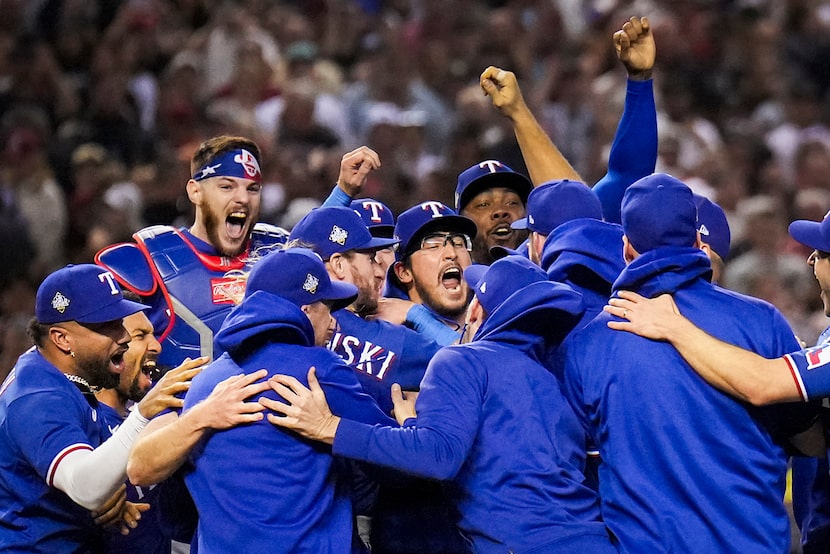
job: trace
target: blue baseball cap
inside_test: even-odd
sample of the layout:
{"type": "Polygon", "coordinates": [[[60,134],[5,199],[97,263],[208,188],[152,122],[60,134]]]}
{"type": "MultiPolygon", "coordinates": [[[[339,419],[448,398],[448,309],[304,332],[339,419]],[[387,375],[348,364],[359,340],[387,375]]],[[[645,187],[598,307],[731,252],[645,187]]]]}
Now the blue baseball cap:
{"type": "Polygon", "coordinates": [[[599,199],[595,192],[582,182],[569,180],[557,180],[547,182],[533,189],[527,199],[527,217],[515,221],[510,225],[514,229],[527,229],[546,236],[561,224],[574,219],[587,218],[602,220],[602,207],[599,199]]]}
{"type": "Polygon", "coordinates": [[[316,252],[326,260],[336,253],[340,253],[352,250],[368,250],[388,247],[400,242],[392,238],[377,238],[372,236],[362,219],[354,210],[346,207],[321,207],[311,211],[296,224],[290,233],[289,240],[298,240],[309,245],[316,252]]]}
{"type": "Polygon", "coordinates": [[[471,219],[459,215],[453,210],[441,202],[435,201],[427,201],[418,204],[408,209],[399,215],[395,228],[395,237],[400,240],[400,246],[397,253],[398,260],[410,254],[415,250],[419,240],[426,235],[433,232],[455,232],[465,234],[472,239],[477,235],[477,226],[471,219]]]}
{"type": "Polygon", "coordinates": [[[621,216],[623,232],[634,249],[641,254],[660,247],[673,246],[694,246],[697,236],[697,213],[691,189],[679,180],[667,174],[655,173],[639,180],[628,187],[624,194],[621,206],[621,216]]]}
{"type": "Polygon", "coordinates": [[[127,300],[123,297],[122,291],[113,274],[100,266],[92,264],[70,264],[48,275],[40,285],[36,294],[35,313],[38,323],[47,324],[71,321],[93,324],[118,320],[143,310],[148,310],[149,306],[127,300]]]}
{"type": "Polygon", "coordinates": [[[460,213],[470,200],[479,193],[489,188],[502,187],[514,190],[525,204],[533,187],[529,179],[520,173],[516,172],[505,164],[495,160],[486,160],[470,167],[458,176],[455,194],[455,209],[460,213]]]}
{"type": "Polygon", "coordinates": [[[245,293],[245,299],[259,291],[277,295],[286,299],[298,306],[309,305],[322,301],[329,302],[332,311],[344,308],[356,300],[358,290],[353,284],[342,282],[332,281],[320,256],[312,250],[305,248],[289,248],[282,250],[274,250],[255,262],[248,276],[245,293]]]}
{"type": "Polygon", "coordinates": [[[798,242],[816,250],[824,252],[830,252],[830,212],[828,212],[820,222],[805,220],[797,220],[792,222],[789,226],[789,234],[798,242]]]}
{"type": "Polygon", "coordinates": [[[463,276],[478,300],[487,313],[491,313],[497,308],[509,297],[517,291],[533,283],[548,280],[546,273],[538,266],[525,257],[514,255],[509,255],[493,262],[490,266],[478,264],[473,264],[464,269],[463,276]]]}
{"type": "Polygon", "coordinates": [[[710,246],[712,250],[718,254],[722,260],[726,260],[729,254],[731,241],[731,233],[725,213],[721,207],[707,198],[701,195],[693,194],[693,198],[697,211],[697,229],[701,237],[701,241],[710,246]]]}
{"type": "Polygon", "coordinates": [[[372,235],[376,237],[389,238],[394,235],[395,219],[393,213],[384,203],[370,198],[363,198],[352,201],[349,207],[359,215],[372,235]]]}

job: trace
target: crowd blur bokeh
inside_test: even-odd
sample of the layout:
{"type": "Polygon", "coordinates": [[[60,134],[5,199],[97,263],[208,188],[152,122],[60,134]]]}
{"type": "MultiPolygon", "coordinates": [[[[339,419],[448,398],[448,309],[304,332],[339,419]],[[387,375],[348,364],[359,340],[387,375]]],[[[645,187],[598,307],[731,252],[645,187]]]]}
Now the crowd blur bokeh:
{"type": "Polygon", "coordinates": [[[625,95],[625,77],[608,38],[631,15],[649,16],[658,47],[655,81],[660,138],[657,170],[673,174],[726,209],[734,238],[723,286],[770,300],[783,311],[800,337],[812,345],[825,323],[815,282],[804,259],[810,253],[787,237],[787,223],[794,219],[821,219],[830,206],[830,128],[827,99],[830,86],[830,2],[815,0],[387,0],[0,0],[0,371],[4,375],[28,343],[25,333],[36,286],[45,274],[67,263],[89,262],[100,247],[127,239],[143,225],[192,223],[191,205],[185,194],[191,153],[202,140],[224,132],[254,138],[264,151],[262,220],[288,228],[326,197],[337,178],[342,154],[364,143],[379,153],[383,166],[371,175],[363,194],[381,200],[398,213],[417,202],[433,198],[451,205],[457,174],[484,159],[497,159],[523,172],[524,165],[509,122],[499,115],[478,86],[479,75],[489,64],[515,71],[531,108],[556,144],[589,184],[602,177],[625,95]]]}

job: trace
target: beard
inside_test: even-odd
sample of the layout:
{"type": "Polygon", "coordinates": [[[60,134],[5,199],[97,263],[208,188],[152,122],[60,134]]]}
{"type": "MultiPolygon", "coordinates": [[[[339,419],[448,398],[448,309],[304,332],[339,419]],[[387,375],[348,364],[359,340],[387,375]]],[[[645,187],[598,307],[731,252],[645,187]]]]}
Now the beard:
{"type": "MultiPolygon", "coordinates": [[[[415,289],[422,303],[430,308],[438,314],[451,319],[455,319],[466,312],[467,306],[467,302],[462,303],[458,306],[448,305],[439,298],[431,293],[431,291],[415,280],[414,285],[415,289]]],[[[468,290],[467,297],[469,301],[470,291],[468,290]]]]}
{"type": "Polygon", "coordinates": [[[142,376],[142,372],[139,372],[132,381],[126,393],[127,399],[136,402],[140,402],[146,395],[148,391],[140,387],[139,382],[142,376]]]}
{"type": "Polygon", "coordinates": [[[363,318],[377,313],[379,292],[368,282],[360,277],[354,269],[352,269],[353,284],[358,288],[358,294],[356,299],[351,306],[354,313],[363,318]]]}
{"type": "Polygon", "coordinates": [[[90,386],[101,388],[116,388],[119,384],[121,375],[110,370],[110,358],[101,359],[100,357],[89,357],[77,360],[77,365],[83,376],[85,376],[90,386]]]}
{"type": "MultiPolygon", "coordinates": [[[[210,244],[215,248],[220,255],[228,257],[234,257],[242,253],[246,246],[251,233],[251,227],[249,227],[244,240],[236,248],[230,249],[226,249],[220,239],[219,230],[221,225],[226,223],[220,219],[218,215],[208,204],[202,207],[204,223],[210,244]]],[[[250,218],[246,224],[252,220],[250,218]]]]}

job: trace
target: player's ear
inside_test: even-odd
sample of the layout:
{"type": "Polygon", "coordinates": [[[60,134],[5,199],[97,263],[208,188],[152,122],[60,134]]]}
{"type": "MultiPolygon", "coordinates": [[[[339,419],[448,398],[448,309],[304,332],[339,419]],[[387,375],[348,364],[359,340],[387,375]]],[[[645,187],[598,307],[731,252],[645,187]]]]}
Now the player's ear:
{"type": "Polygon", "coordinates": [[[57,325],[49,327],[48,340],[58,349],[65,353],[69,353],[73,351],[72,344],[72,340],[69,333],[64,327],[57,325]]]}
{"type": "Polygon", "coordinates": [[[397,278],[402,284],[407,285],[413,282],[413,278],[411,270],[404,265],[403,262],[398,261],[394,263],[393,269],[397,278]]]}
{"type": "Polygon", "coordinates": [[[623,235],[623,256],[626,263],[630,263],[633,260],[640,255],[633,247],[625,235],[623,235]]]}
{"type": "Polygon", "coordinates": [[[345,280],[347,274],[347,270],[344,256],[339,253],[333,253],[326,263],[330,270],[339,281],[345,280]]]}
{"type": "Polygon", "coordinates": [[[192,179],[187,182],[186,188],[187,194],[190,201],[195,205],[201,205],[202,188],[200,183],[192,179]]]}

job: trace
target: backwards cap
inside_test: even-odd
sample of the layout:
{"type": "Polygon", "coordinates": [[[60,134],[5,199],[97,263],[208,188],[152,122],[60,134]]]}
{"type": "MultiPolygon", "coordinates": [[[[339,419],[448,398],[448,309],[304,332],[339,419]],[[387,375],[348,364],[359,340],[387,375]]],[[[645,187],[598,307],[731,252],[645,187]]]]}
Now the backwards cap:
{"type": "Polygon", "coordinates": [[[377,238],[372,236],[363,220],[354,210],[346,207],[321,207],[311,211],[296,224],[290,233],[289,240],[297,240],[312,245],[312,249],[325,259],[329,258],[335,253],[340,253],[352,250],[367,250],[383,248],[396,244],[398,240],[389,238],[377,238]]]}
{"type": "Polygon", "coordinates": [[[329,301],[332,311],[344,308],[352,303],[357,297],[357,289],[353,284],[342,282],[332,282],[320,256],[311,250],[304,248],[291,248],[283,250],[274,250],[255,262],[248,276],[245,293],[245,299],[259,291],[276,295],[286,299],[298,306],[309,305],[322,301],[329,301]]]}
{"type": "Polygon", "coordinates": [[[721,207],[707,198],[694,193],[693,197],[697,210],[697,216],[698,220],[697,227],[702,242],[708,244],[714,252],[718,254],[722,260],[726,260],[729,254],[731,239],[731,234],[728,222],[725,213],[721,207]]]}
{"type": "Polygon", "coordinates": [[[639,180],[629,186],[624,195],[621,206],[621,215],[623,231],[631,245],[638,253],[642,254],[660,247],[673,246],[694,246],[697,237],[696,216],[697,212],[691,191],[688,186],[672,176],[661,173],[655,173],[639,180]]]}
{"type": "Polygon", "coordinates": [[[574,219],[587,218],[602,220],[602,207],[599,199],[595,192],[582,182],[567,180],[556,180],[547,182],[533,189],[530,193],[527,200],[527,217],[515,221],[510,225],[514,229],[528,229],[546,236],[561,224],[574,219]]]}
{"type": "Polygon", "coordinates": [[[484,190],[496,187],[502,187],[511,189],[517,193],[525,204],[533,187],[529,179],[520,173],[516,172],[506,165],[496,160],[486,160],[467,169],[458,176],[455,194],[455,209],[460,213],[472,198],[484,190]]]}
{"type": "Polygon", "coordinates": [[[122,292],[112,273],[101,267],[93,264],[70,264],[49,274],[40,285],[36,294],[35,312],[37,321],[43,324],[48,324],[71,321],[93,324],[119,320],[136,312],[149,309],[148,306],[124,299],[122,292]]]}
{"type": "Polygon", "coordinates": [[[477,230],[476,224],[469,218],[457,215],[455,211],[440,202],[434,201],[427,201],[413,206],[399,215],[395,228],[395,235],[400,241],[400,246],[397,255],[398,260],[412,253],[417,247],[421,238],[432,232],[455,232],[468,235],[471,239],[475,237],[477,230]]]}

